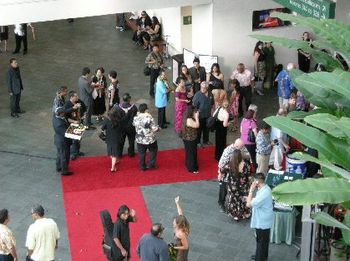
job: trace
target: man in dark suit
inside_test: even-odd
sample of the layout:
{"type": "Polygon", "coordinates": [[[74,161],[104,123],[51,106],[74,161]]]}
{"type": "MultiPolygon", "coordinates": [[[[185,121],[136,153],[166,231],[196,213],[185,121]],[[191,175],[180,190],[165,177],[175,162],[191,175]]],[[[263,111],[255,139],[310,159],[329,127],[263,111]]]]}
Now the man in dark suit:
{"type": "Polygon", "coordinates": [[[199,58],[195,57],[193,61],[193,68],[192,66],[189,70],[189,73],[191,76],[193,83],[193,92],[194,94],[200,90],[200,83],[204,81],[206,81],[206,71],[204,67],[200,66],[200,62],[199,58]]]}
{"type": "MultiPolygon", "coordinates": [[[[117,109],[121,112],[120,115],[122,115],[122,119],[121,123],[122,129],[122,134],[121,141],[120,145],[121,147],[119,151],[122,153],[126,137],[128,138],[129,147],[128,149],[128,153],[129,157],[134,157],[135,153],[134,149],[135,145],[135,139],[136,131],[134,126],[133,125],[133,120],[136,115],[138,111],[137,106],[136,108],[135,104],[131,104],[131,97],[129,93],[125,93],[123,96],[123,101],[120,105],[116,104],[117,109]]],[[[120,157],[123,155],[117,155],[120,157]]]]}
{"type": "Polygon", "coordinates": [[[78,82],[79,89],[80,95],[81,100],[82,100],[86,107],[85,124],[88,128],[89,129],[96,129],[96,127],[92,125],[91,119],[93,107],[93,100],[92,93],[94,88],[92,87],[90,82],[89,80],[90,70],[88,67],[84,67],[82,71],[82,74],[79,79],[78,82]]]}
{"type": "Polygon", "coordinates": [[[61,173],[61,175],[72,175],[73,173],[69,171],[68,172],[68,167],[70,155],[70,151],[71,139],[69,139],[65,137],[65,133],[68,127],[69,127],[69,123],[65,117],[65,111],[64,107],[60,107],[56,109],[56,113],[53,118],[53,127],[55,132],[54,137],[54,144],[55,144],[57,148],[56,167],[56,171],[61,173]]]}
{"type": "Polygon", "coordinates": [[[10,61],[10,67],[7,73],[7,81],[8,91],[10,96],[10,100],[11,116],[17,118],[19,117],[18,113],[23,113],[26,111],[21,110],[19,104],[21,96],[21,91],[23,90],[23,86],[21,78],[20,71],[17,61],[15,58],[11,58],[10,61]]]}

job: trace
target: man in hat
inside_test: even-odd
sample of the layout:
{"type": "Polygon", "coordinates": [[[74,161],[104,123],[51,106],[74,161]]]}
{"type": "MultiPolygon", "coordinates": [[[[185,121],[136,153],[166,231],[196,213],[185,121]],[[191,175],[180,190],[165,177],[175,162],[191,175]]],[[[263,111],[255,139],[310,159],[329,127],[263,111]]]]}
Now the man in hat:
{"type": "Polygon", "coordinates": [[[137,247],[137,254],[141,261],[168,261],[169,259],[168,250],[168,246],[167,245],[162,238],[163,230],[164,232],[164,227],[159,223],[154,223],[151,228],[150,234],[144,234],[141,238],[137,247]]]}
{"type": "Polygon", "coordinates": [[[45,212],[43,207],[41,205],[37,205],[31,208],[31,212],[32,218],[35,222],[29,226],[27,233],[26,242],[26,246],[28,251],[26,260],[34,261],[49,260],[55,260],[55,251],[58,246],[58,241],[60,234],[58,227],[56,223],[53,219],[44,217],[45,212]]]}
{"type": "Polygon", "coordinates": [[[69,123],[65,117],[65,111],[64,107],[58,107],[56,110],[55,116],[53,118],[53,127],[55,132],[54,137],[54,144],[55,144],[57,148],[56,167],[56,171],[61,173],[61,175],[72,175],[73,173],[69,171],[68,172],[68,167],[70,154],[70,150],[71,140],[65,137],[65,133],[68,127],[69,127],[69,123]]]}

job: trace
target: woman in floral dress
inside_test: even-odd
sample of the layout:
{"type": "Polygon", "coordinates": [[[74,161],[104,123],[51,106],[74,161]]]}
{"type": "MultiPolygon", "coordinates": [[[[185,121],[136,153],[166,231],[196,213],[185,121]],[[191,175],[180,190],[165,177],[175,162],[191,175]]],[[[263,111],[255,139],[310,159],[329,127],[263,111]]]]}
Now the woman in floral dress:
{"type": "Polygon", "coordinates": [[[239,221],[241,219],[245,219],[250,217],[250,209],[246,207],[246,197],[247,197],[250,185],[249,182],[249,168],[248,164],[244,162],[240,150],[235,150],[232,158],[229,164],[230,170],[228,178],[227,187],[227,192],[225,204],[225,208],[228,215],[232,217],[235,221],[239,221]]]}

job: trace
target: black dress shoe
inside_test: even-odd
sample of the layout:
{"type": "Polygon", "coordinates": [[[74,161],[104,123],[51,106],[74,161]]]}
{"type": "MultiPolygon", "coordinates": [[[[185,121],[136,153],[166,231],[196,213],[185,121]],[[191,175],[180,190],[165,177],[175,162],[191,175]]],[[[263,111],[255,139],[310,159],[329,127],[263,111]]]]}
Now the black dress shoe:
{"type": "Polygon", "coordinates": [[[165,120],[165,124],[170,124],[170,122],[166,121],[165,120]]]}
{"type": "Polygon", "coordinates": [[[81,156],[85,156],[85,153],[81,152],[79,152],[78,155],[81,156]]]}
{"type": "Polygon", "coordinates": [[[73,172],[69,171],[64,171],[66,172],[62,172],[61,175],[64,176],[68,176],[73,174],[73,172]]]}
{"type": "Polygon", "coordinates": [[[252,255],[251,258],[251,260],[255,260],[255,255],[252,255]]]}
{"type": "Polygon", "coordinates": [[[149,170],[153,170],[158,169],[158,166],[147,166],[146,169],[149,170]]]}
{"type": "Polygon", "coordinates": [[[77,159],[77,155],[72,155],[70,158],[70,160],[74,160],[73,161],[77,159]]]}
{"type": "Polygon", "coordinates": [[[11,113],[11,117],[18,118],[19,118],[19,115],[16,113],[11,113]]]}
{"type": "Polygon", "coordinates": [[[61,168],[57,168],[56,171],[57,172],[61,172],[63,170],[61,168]]]}
{"type": "Polygon", "coordinates": [[[16,112],[22,114],[26,112],[27,111],[21,110],[20,110],[16,112]]]}
{"type": "Polygon", "coordinates": [[[12,54],[16,54],[20,52],[19,51],[16,51],[12,52],[12,54]]]}

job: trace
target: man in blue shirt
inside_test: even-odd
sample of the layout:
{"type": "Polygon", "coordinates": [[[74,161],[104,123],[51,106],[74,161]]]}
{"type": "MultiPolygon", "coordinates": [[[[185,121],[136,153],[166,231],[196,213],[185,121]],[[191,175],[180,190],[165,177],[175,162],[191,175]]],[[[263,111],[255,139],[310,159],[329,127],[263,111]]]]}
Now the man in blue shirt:
{"type": "Polygon", "coordinates": [[[168,251],[168,247],[164,240],[161,238],[164,228],[161,223],[156,223],[152,225],[150,234],[144,234],[141,238],[137,247],[137,255],[140,257],[141,261],[169,261],[168,251]]]}
{"type": "Polygon", "coordinates": [[[287,108],[289,99],[293,90],[295,89],[295,87],[289,74],[289,72],[295,68],[295,66],[292,62],[287,65],[287,70],[282,70],[277,76],[275,80],[278,84],[278,88],[279,106],[281,108],[287,108]]]}
{"type": "Polygon", "coordinates": [[[256,231],[256,241],[257,243],[255,256],[252,256],[252,259],[258,261],[266,261],[268,257],[269,242],[270,236],[270,230],[272,226],[273,220],[273,212],[272,195],[271,190],[269,186],[265,184],[265,175],[262,173],[257,173],[254,178],[254,181],[251,186],[249,192],[247,199],[247,207],[253,208],[252,209],[251,228],[254,228],[256,231]],[[255,197],[253,199],[253,193],[257,190],[255,197]]]}

